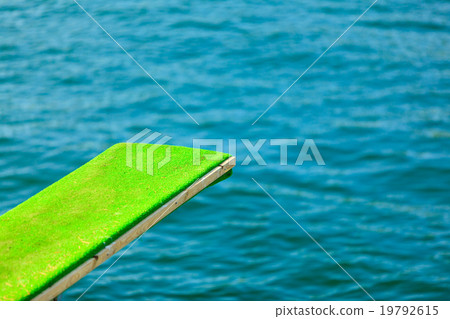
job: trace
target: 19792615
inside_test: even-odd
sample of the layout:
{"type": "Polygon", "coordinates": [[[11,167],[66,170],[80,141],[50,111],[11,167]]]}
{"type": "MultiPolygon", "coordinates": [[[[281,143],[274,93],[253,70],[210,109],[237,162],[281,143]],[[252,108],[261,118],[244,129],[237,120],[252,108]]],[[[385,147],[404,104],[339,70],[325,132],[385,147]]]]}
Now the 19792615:
{"type": "Polygon", "coordinates": [[[407,305],[401,306],[388,306],[380,305],[381,311],[380,315],[388,315],[386,316],[393,315],[408,315],[412,316],[417,315],[421,316],[422,315],[426,315],[433,316],[438,315],[438,306],[405,306],[407,305]]]}

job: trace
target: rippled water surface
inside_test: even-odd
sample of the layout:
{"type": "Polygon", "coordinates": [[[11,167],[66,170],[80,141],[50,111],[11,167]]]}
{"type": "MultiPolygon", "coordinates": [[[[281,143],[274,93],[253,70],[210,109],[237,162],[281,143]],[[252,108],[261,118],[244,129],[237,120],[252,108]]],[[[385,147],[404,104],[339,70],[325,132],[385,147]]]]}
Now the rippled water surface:
{"type": "MultiPolygon", "coordinates": [[[[148,232],[82,298],[88,300],[174,300],[369,299],[363,291],[251,180],[255,178],[375,299],[448,299],[450,295],[450,198],[449,194],[450,176],[450,3],[441,1],[379,1],[335,46],[254,125],[250,125],[372,2],[368,1],[128,1],[80,0],[81,4],[199,122],[199,127],[72,1],[15,1],[0,4],[0,214],[5,212],[97,155],[112,144],[126,140],[146,127],[171,136],[173,144],[191,146],[193,138],[260,139],[281,138],[314,139],[327,165],[321,167],[311,163],[294,167],[300,146],[290,148],[288,166],[280,166],[278,149],[266,143],[260,151],[268,165],[237,166],[232,177],[200,194],[148,232]]],[[[111,259],[64,293],[62,300],[74,300],[112,264],[111,259]]],[[[246,157],[244,147],[238,142],[238,161],[246,157]]]]}

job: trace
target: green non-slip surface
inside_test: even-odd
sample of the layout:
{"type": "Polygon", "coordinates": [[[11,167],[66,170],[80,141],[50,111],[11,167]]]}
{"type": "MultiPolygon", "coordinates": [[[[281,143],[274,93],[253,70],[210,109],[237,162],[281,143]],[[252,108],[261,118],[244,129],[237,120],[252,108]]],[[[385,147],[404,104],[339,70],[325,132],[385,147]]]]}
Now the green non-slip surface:
{"type": "Polygon", "coordinates": [[[225,160],[230,155],[219,153],[223,157],[212,160],[204,156],[218,153],[205,150],[200,150],[201,158],[200,165],[193,165],[193,149],[173,146],[161,146],[154,152],[154,162],[159,163],[165,156],[167,147],[171,149],[171,160],[164,166],[155,170],[152,176],[144,172],[126,166],[126,143],[115,145],[84,165],[0,217],[0,300],[22,300],[31,299],[105,247],[190,185],[225,160]]]}

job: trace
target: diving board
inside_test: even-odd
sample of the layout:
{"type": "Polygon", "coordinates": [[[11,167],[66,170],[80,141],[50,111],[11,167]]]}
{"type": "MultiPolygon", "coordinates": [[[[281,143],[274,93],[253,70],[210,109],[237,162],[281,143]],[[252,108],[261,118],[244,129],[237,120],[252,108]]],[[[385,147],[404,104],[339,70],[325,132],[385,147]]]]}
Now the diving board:
{"type": "MultiPolygon", "coordinates": [[[[161,145],[153,152],[153,163],[161,163],[170,150],[170,161],[150,175],[146,171],[127,166],[127,143],[121,143],[113,146],[79,168],[0,217],[0,300],[52,300],[177,208],[211,184],[219,181],[229,175],[236,159],[228,154],[205,150],[194,151],[190,148],[177,146],[161,145]],[[199,155],[200,162],[195,164],[195,154],[199,155]]],[[[152,145],[132,144],[132,148],[143,147],[143,163],[147,162],[145,150],[152,145]]],[[[136,152],[132,152],[134,164],[137,158],[136,152]]]]}

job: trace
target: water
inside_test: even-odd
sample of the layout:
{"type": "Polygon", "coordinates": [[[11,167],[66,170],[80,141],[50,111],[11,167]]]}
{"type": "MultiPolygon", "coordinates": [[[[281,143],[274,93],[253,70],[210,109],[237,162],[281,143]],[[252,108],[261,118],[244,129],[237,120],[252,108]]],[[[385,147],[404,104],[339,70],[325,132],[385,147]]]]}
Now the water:
{"type": "MultiPolygon", "coordinates": [[[[146,127],[173,137],[173,144],[190,146],[193,138],[267,138],[314,139],[327,165],[293,166],[300,147],[289,153],[289,166],[280,166],[277,149],[267,144],[260,150],[268,166],[237,166],[231,178],[199,195],[144,235],[82,298],[86,300],[274,300],[366,299],[370,298],[251,180],[255,179],[377,300],[449,299],[450,286],[449,222],[450,146],[450,58],[450,3],[439,1],[380,1],[253,127],[252,122],[370,5],[370,1],[267,1],[102,1],[80,2],[119,43],[184,106],[201,125],[197,125],[71,1],[4,1],[0,7],[0,204],[1,214],[78,167],[114,143],[125,141],[146,127]]],[[[75,300],[114,260],[110,260],[61,295],[63,300],[75,300]]]]}

